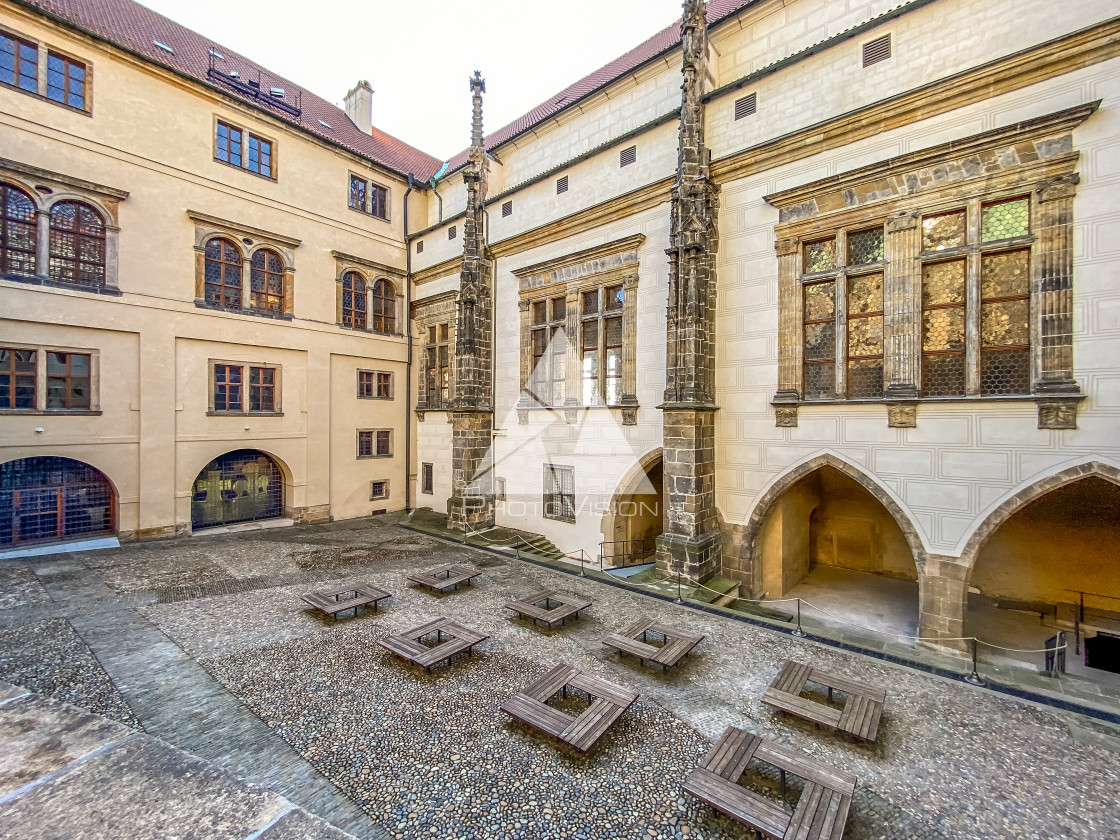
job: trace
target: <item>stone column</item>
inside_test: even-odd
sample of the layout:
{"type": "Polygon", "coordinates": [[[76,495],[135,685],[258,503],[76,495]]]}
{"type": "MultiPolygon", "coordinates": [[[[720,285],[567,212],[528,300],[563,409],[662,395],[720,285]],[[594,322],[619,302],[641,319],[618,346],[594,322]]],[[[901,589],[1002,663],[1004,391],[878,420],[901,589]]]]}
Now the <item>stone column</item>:
{"type": "Polygon", "coordinates": [[[921,325],[921,281],[918,255],[921,249],[920,213],[915,210],[905,210],[887,220],[885,250],[888,260],[884,275],[884,375],[889,425],[893,427],[912,427],[916,425],[916,403],[920,389],[921,325]]]}
{"type": "Polygon", "coordinates": [[[779,314],[779,354],[778,389],[773,400],[776,414],[776,425],[792,427],[797,426],[797,413],[803,382],[803,342],[802,331],[803,309],[802,289],[800,281],[801,265],[801,242],[797,237],[775,241],[775,250],[778,258],[779,314]]]}
{"type": "Polygon", "coordinates": [[[637,318],[637,299],[638,279],[637,275],[629,275],[623,281],[624,296],[623,309],[623,335],[635,337],[631,340],[624,340],[623,345],[622,380],[622,395],[621,400],[623,425],[637,425],[638,400],[636,394],[636,374],[637,318]]]}
{"type": "Polygon", "coordinates": [[[922,565],[919,577],[919,636],[924,640],[922,644],[958,651],[969,651],[969,643],[958,640],[965,635],[969,566],[959,558],[937,555],[928,555],[922,565]]]}

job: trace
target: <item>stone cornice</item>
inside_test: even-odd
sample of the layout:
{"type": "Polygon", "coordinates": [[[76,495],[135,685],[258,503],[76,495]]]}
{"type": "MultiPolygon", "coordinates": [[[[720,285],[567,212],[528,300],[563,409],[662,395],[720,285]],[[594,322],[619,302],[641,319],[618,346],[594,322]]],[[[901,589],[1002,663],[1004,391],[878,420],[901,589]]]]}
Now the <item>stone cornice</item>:
{"type": "Polygon", "coordinates": [[[0,157],[0,169],[5,169],[22,175],[29,178],[45,180],[64,185],[74,190],[95,194],[102,197],[119,201],[126,199],[129,195],[128,191],[119,189],[80,179],[60,173],[0,157]]]}
{"type": "Polygon", "coordinates": [[[335,250],[331,250],[331,254],[337,260],[344,263],[359,265],[373,270],[379,272],[394,275],[392,276],[403,278],[406,273],[404,269],[389,266],[385,264],[335,250]]]}
{"type": "Polygon", "coordinates": [[[193,221],[199,224],[234,231],[246,236],[251,236],[277,243],[293,248],[301,246],[301,240],[248,225],[235,221],[220,218],[188,209],[185,214],[193,221]]]}
{"type": "Polygon", "coordinates": [[[457,299],[459,293],[457,288],[436,295],[412,301],[411,306],[414,316],[422,310],[437,306],[441,304],[450,303],[454,303],[457,299]]]}
{"type": "MultiPolygon", "coordinates": [[[[554,259],[511,270],[513,274],[522,279],[538,274],[553,273],[583,263],[601,260],[616,254],[639,248],[646,238],[644,234],[636,234],[631,236],[589,248],[554,259]]],[[[637,255],[632,259],[622,261],[637,263],[637,255]]]]}

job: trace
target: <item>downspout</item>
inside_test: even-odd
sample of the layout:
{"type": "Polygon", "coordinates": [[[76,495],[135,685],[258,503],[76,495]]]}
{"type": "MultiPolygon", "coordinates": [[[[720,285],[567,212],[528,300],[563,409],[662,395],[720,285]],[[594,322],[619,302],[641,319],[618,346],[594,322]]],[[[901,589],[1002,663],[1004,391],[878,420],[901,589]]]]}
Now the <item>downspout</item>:
{"type": "MultiPolygon", "coordinates": [[[[438,216],[437,223],[441,223],[443,214],[442,198],[436,189],[437,180],[442,176],[449,166],[449,161],[444,163],[438,172],[432,176],[427,186],[431,188],[437,199],[438,203],[438,216]]],[[[414,182],[419,186],[424,186],[418,181],[414,182]]],[[[414,181],[410,173],[410,184],[414,181]]]]}
{"type": "Polygon", "coordinates": [[[409,225],[408,199],[415,185],[421,185],[410,172],[407,179],[408,187],[404,196],[404,209],[403,214],[404,240],[406,248],[406,279],[404,320],[406,325],[406,335],[407,348],[404,409],[406,430],[404,458],[406,471],[405,490],[405,511],[411,511],[411,440],[412,436],[411,411],[411,390],[413,370],[413,344],[411,310],[411,299],[412,283],[411,260],[412,247],[408,241],[409,225]]]}

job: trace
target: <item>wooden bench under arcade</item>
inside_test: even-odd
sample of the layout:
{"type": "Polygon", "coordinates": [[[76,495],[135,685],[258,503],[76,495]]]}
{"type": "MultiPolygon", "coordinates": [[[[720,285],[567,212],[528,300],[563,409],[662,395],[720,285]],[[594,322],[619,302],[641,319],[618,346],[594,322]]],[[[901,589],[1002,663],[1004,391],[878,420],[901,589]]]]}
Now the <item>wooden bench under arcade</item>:
{"type": "Polygon", "coordinates": [[[662,666],[664,671],[673,666],[690,653],[693,648],[703,640],[705,636],[690,633],[656,621],[651,618],[643,618],[635,622],[618,633],[612,633],[603,639],[603,644],[636,657],[644,665],[647,660],[662,666]],[[664,642],[660,647],[647,643],[648,634],[660,635],[664,642]]]}
{"type": "Polygon", "coordinates": [[[875,742],[887,692],[882,689],[788,659],[761,698],[763,703],[785,712],[869,742],[875,742]],[[834,690],[843,692],[848,696],[842,709],[800,696],[809,681],[825,687],[831,701],[834,690]]]}
{"type": "Polygon", "coordinates": [[[555,590],[543,590],[529,594],[505,605],[505,608],[516,612],[519,616],[532,618],[534,622],[541,621],[551,628],[557,623],[565,623],[569,617],[579,618],[579,611],[591,606],[592,601],[563,594],[555,590]]]}
{"type": "Polygon", "coordinates": [[[372,603],[376,612],[380,601],[391,597],[390,593],[366,583],[360,583],[338,588],[319,590],[304,594],[300,598],[307,604],[337,619],[339,613],[352,609],[356,617],[359,608],[372,603]]]}
{"type": "Polygon", "coordinates": [[[403,632],[391,635],[378,641],[379,645],[410,662],[425,668],[429,673],[434,665],[444,661],[450,663],[451,657],[465,652],[469,657],[473,651],[473,647],[489,637],[446,618],[438,618],[427,623],[403,632]],[[421,643],[421,639],[432,634],[436,635],[436,644],[432,647],[421,643]]]}

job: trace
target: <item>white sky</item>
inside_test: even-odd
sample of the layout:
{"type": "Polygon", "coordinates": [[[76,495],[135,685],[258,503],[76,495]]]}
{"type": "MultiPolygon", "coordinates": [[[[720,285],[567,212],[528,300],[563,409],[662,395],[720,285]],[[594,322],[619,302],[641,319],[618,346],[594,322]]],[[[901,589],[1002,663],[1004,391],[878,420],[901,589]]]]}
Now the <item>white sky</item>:
{"type": "Polygon", "coordinates": [[[254,0],[140,0],[147,6],[339,105],[357,80],[367,78],[374,89],[374,122],[379,128],[437,157],[447,159],[469,145],[470,123],[469,75],[480,69],[488,87],[483,107],[486,134],[509,123],[575,81],[636,46],[681,16],[682,0],[414,0],[410,2],[325,0],[300,3],[254,0]]]}

